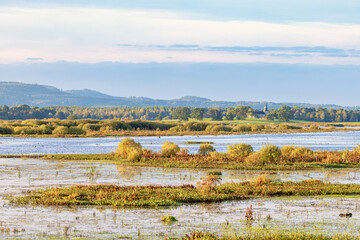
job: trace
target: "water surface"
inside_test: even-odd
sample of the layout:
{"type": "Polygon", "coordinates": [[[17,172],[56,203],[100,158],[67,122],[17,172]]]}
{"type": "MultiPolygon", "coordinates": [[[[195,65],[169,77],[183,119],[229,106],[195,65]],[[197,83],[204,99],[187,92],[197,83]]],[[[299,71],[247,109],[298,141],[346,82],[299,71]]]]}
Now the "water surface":
{"type": "MultiPolygon", "coordinates": [[[[360,131],[352,132],[339,132],[317,133],[278,134],[227,135],[185,136],[148,137],[134,137],[135,141],[140,142],[143,147],[156,151],[160,151],[162,144],[166,141],[174,142],[182,148],[188,148],[191,153],[196,153],[200,144],[192,145],[184,144],[188,141],[195,141],[212,142],[215,149],[220,152],[226,152],[228,144],[243,143],[251,144],[255,151],[260,149],[263,144],[274,144],[278,146],[290,145],[302,147],[303,146],[311,148],[315,150],[319,149],[332,151],[355,147],[360,144],[360,131]]],[[[76,153],[80,154],[93,153],[109,153],[114,151],[119,143],[124,138],[120,137],[98,138],[24,138],[0,137],[0,154],[45,154],[68,153],[76,153]]]]}

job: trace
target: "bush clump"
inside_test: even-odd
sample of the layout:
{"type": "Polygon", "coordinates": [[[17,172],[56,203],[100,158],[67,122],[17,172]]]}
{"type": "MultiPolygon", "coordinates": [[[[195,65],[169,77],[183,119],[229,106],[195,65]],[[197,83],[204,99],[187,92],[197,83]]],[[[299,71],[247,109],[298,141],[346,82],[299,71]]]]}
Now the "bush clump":
{"type": "Polygon", "coordinates": [[[87,133],[82,129],[80,128],[70,127],[70,128],[63,126],[57,126],[52,132],[52,134],[57,135],[83,135],[87,133]]]}
{"type": "Polygon", "coordinates": [[[168,142],[166,141],[163,145],[161,149],[161,152],[163,156],[167,157],[174,156],[181,151],[180,150],[180,149],[178,145],[172,142],[168,142]]]}
{"type": "Polygon", "coordinates": [[[251,145],[242,143],[238,143],[240,144],[235,144],[228,146],[227,156],[230,158],[235,159],[242,160],[246,157],[253,153],[253,149],[251,145]]]}
{"type": "Polygon", "coordinates": [[[176,217],[171,216],[163,216],[161,219],[162,222],[167,223],[171,223],[179,221],[175,218],[176,217]]]}
{"type": "Polygon", "coordinates": [[[205,155],[210,153],[211,152],[215,151],[214,147],[210,144],[206,143],[202,143],[204,144],[201,144],[199,150],[198,149],[198,154],[205,155]]]}
{"type": "Polygon", "coordinates": [[[0,134],[13,134],[14,132],[12,128],[8,127],[0,127],[0,134]]]}
{"type": "Polygon", "coordinates": [[[249,125],[238,125],[234,127],[233,130],[235,132],[250,132],[252,129],[253,128],[249,125]]]}
{"type": "Polygon", "coordinates": [[[255,124],[251,126],[251,131],[255,132],[264,130],[265,128],[265,126],[263,125],[259,125],[255,124]]]}
{"type": "Polygon", "coordinates": [[[294,162],[298,161],[305,162],[311,162],[315,160],[315,158],[316,158],[314,153],[313,150],[305,147],[285,146],[281,149],[281,154],[283,159],[286,161],[294,162]]]}
{"type": "Polygon", "coordinates": [[[229,132],[233,129],[232,128],[221,125],[210,125],[206,127],[205,131],[208,132],[229,132]]]}
{"type": "Polygon", "coordinates": [[[215,161],[224,161],[228,158],[227,157],[226,153],[219,152],[215,151],[211,152],[210,151],[209,156],[210,160],[215,161]]]}
{"type": "Polygon", "coordinates": [[[131,161],[139,161],[141,158],[143,154],[142,147],[140,143],[136,143],[133,139],[129,138],[124,138],[119,144],[117,149],[116,150],[116,154],[131,161]]]}
{"type": "Polygon", "coordinates": [[[271,182],[271,181],[266,174],[262,174],[258,176],[252,181],[257,185],[263,185],[268,183],[271,182]]]}
{"type": "Polygon", "coordinates": [[[177,132],[182,132],[186,131],[186,128],[182,125],[178,125],[180,126],[176,126],[169,129],[170,131],[177,132]]]}
{"type": "Polygon", "coordinates": [[[187,122],[189,123],[185,123],[184,125],[188,131],[205,131],[206,127],[210,124],[202,122],[187,122]]]}
{"type": "Polygon", "coordinates": [[[276,146],[271,144],[272,145],[266,145],[262,147],[260,151],[256,152],[255,153],[250,155],[245,159],[245,163],[249,165],[259,165],[272,164],[280,160],[281,154],[281,152],[280,148],[276,146]]]}

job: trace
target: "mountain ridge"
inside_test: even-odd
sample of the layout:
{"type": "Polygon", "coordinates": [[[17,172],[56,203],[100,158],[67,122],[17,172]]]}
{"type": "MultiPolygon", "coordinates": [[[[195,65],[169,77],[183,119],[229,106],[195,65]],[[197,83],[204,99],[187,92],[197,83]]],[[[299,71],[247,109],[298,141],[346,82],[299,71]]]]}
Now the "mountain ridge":
{"type": "Polygon", "coordinates": [[[177,107],[220,107],[224,108],[229,107],[235,107],[241,105],[247,105],[255,109],[262,109],[266,103],[270,109],[276,109],[284,105],[290,106],[307,107],[313,107],[353,109],[357,109],[360,107],[349,107],[332,104],[289,103],[279,103],[263,101],[215,101],[207,98],[195,96],[186,96],[176,99],[165,100],[142,97],[117,97],[108,95],[91,89],[71,90],[64,91],[53,86],[34,84],[27,84],[19,82],[0,82],[0,105],[17,105],[26,104],[32,106],[42,107],[49,106],[70,106],[93,107],[177,107]]]}

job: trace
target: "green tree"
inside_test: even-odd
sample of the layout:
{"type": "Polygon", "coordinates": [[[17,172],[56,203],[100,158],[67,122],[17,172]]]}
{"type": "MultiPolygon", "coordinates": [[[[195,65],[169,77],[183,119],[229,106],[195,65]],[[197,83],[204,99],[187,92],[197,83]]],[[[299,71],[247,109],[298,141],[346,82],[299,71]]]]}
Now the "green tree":
{"type": "Polygon", "coordinates": [[[235,114],[235,108],[231,107],[226,109],[228,110],[227,111],[225,116],[226,120],[230,120],[230,121],[234,120],[235,114]]]}
{"type": "Polygon", "coordinates": [[[278,117],[279,121],[283,121],[287,122],[291,119],[293,115],[290,107],[288,106],[281,106],[278,111],[278,117]]]}
{"type": "Polygon", "coordinates": [[[160,112],[156,118],[158,121],[161,121],[163,118],[160,112]]]}
{"type": "Polygon", "coordinates": [[[196,119],[199,120],[203,120],[204,115],[205,111],[205,108],[194,108],[191,114],[191,117],[196,119]]]}
{"type": "Polygon", "coordinates": [[[208,116],[210,117],[212,121],[217,121],[222,120],[222,115],[223,117],[221,110],[218,108],[211,108],[208,112],[208,116]]]}
{"type": "Polygon", "coordinates": [[[245,120],[247,118],[250,108],[249,106],[240,106],[236,107],[234,111],[235,111],[235,115],[238,120],[245,120]]]}
{"type": "Polygon", "coordinates": [[[268,120],[270,120],[274,121],[277,117],[277,115],[276,110],[272,109],[270,110],[269,111],[269,112],[266,117],[267,117],[268,120]]]}
{"type": "Polygon", "coordinates": [[[176,119],[187,121],[189,120],[190,115],[191,111],[189,107],[182,107],[174,109],[173,114],[173,118],[176,119]]]}

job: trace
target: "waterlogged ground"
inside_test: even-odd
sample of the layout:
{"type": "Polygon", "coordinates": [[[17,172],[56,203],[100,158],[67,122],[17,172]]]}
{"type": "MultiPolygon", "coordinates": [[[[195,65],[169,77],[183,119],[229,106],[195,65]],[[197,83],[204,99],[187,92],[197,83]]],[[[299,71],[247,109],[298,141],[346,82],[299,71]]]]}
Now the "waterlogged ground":
{"type": "MultiPolygon", "coordinates": [[[[162,144],[166,141],[174,142],[182,148],[188,148],[191,153],[196,153],[200,145],[190,145],[184,144],[188,141],[193,141],[212,142],[216,150],[220,152],[226,152],[228,144],[243,143],[251,144],[255,151],[259,150],[263,144],[274,144],[278,146],[290,145],[297,146],[303,146],[311,148],[315,150],[319,149],[332,151],[339,150],[350,149],[360,144],[360,131],[353,132],[308,133],[290,134],[269,134],[247,135],[220,135],[216,136],[212,135],[204,136],[182,136],[156,137],[133,137],[136,141],[141,143],[143,147],[156,151],[160,151],[162,144]]],[[[0,137],[0,154],[45,154],[68,153],[88,154],[93,153],[109,153],[114,151],[119,143],[124,138],[120,137],[99,138],[23,138],[0,137]]]]}
{"type": "Polygon", "coordinates": [[[112,239],[116,237],[138,238],[140,236],[147,239],[162,239],[166,236],[181,236],[196,229],[222,233],[229,232],[254,231],[254,228],[258,227],[282,231],[294,231],[298,230],[307,232],[336,233],[350,233],[359,235],[360,212],[358,207],[360,203],[359,199],[346,199],[328,198],[324,199],[306,198],[300,198],[293,200],[263,199],[206,204],[184,205],[177,207],[153,209],[133,209],[129,210],[99,209],[88,207],[67,208],[63,207],[29,207],[9,206],[2,200],[1,221],[2,226],[9,229],[9,233],[0,234],[1,238],[48,236],[66,236],[73,237],[78,236],[103,239],[112,239]],[[253,208],[255,220],[250,226],[244,219],[246,210],[251,204],[253,208]],[[171,215],[178,219],[176,223],[168,225],[160,222],[161,216],[171,215]],[[339,217],[338,214],[349,210],[354,216],[348,219],[339,217]],[[272,220],[266,220],[269,214],[272,220]],[[14,229],[20,230],[14,234],[14,229]]]}
{"type": "MultiPolygon", "coordinates": [[[[274,198],[239,201],[232,201],[220,203],[183,205],[176,207],[152,209],[119,209],[87,207],[51,207],[10,205],[6,198],[7,194],[19,195],[29,190],[64,185],[100,183],[107,184],[132,185],[143,185],[150,184],[167,185],[194,184],[210,170],[176,169],[170,169],[146,167],[134,167],[105,163],[73,161],[49,161],[34,159],[0,159],[0,238],[35,238],[43,236],[66,237],[82,236],[91,238],[110,239],[117,237],[142,237],[152,239],[162,239],[166,236],[181,236],[195,229],[199,229],[217,232],[227,232],[250,231],[257,227],[279,230],[292,230],[297,229],[304,231],[330,233],[335,232],[359,234],[360,228],[360,198],[274,198]],[[255,220],[251,226],[247,224],[244,217],[246,210],[252,204],[255,220]],[[170,225],[160,223],[161,216],[172,215],[180,221],[170,225]],[[349,219],[341,218],[337,215],[348,211],[352,213],[353,217],[349,219]],[[269,214],[272,220],[266,219],[269,214]]],[[[314,178],[333,183],[360,183],[360,170],[352,169],[331,169],[329,170],[290,171],[267,172],[270,178],[284,181],[288,180],[297,181],[314,178]]],[[[223,182],[251,180],[263,172],[259,171],[227,170],[223,172],[223,182]]]]}

